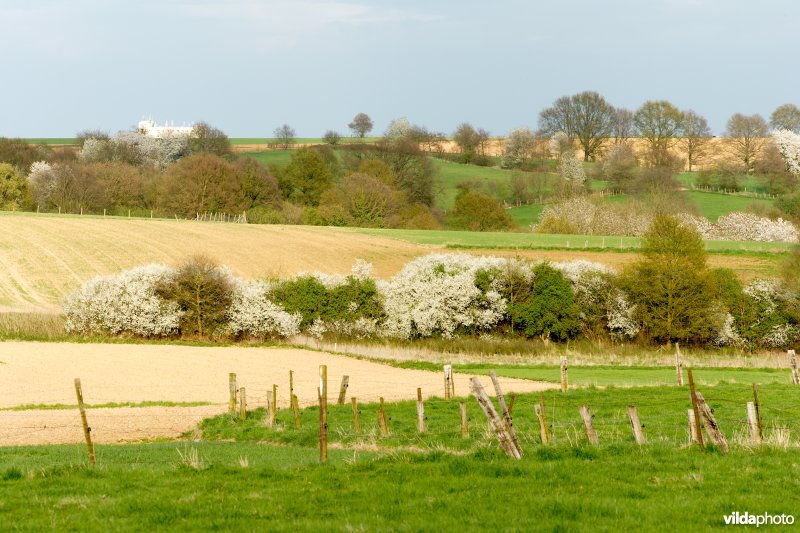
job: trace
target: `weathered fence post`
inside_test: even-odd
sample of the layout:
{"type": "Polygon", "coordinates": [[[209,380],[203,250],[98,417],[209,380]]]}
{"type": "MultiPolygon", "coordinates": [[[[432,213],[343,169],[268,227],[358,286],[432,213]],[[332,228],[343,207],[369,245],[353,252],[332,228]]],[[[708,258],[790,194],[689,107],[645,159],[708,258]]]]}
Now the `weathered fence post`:
{"type": "Polygon", "coordinates": [[[676,343],[675,363],[676,367],[677,385],[682,386],[684,385],[682,355],[680,350],[679,343],[676,343]]]}
{"type": "Polygon", "coordinates": [[[275,423],[275,412],[271,400],[268,395],[266,402],[266,417],[265,421],[268,428],[273,428],[275,423]]]}
{"type": "Polygon", "coordinates": [[[467,407],[466,402],[460,402],[459,405],[460,410],[461,430],[461,438],[469,438],[469,430],[467,412],[467,407]]]}
{"type": "Polygon", "coordinates": [[[511,393],[510,395],[510,399],[508,405],[508,410],[509,416],[513,416],[513,409],[516,398],[516,393],[511,393]]]}
{"type": "Polygon", "coordinates": [[[561,392],[566,394],[568,387],[567,364],[567,356],[561,356],[560,361],[561,386],[561,392]]]}
{"type": "Polygon", "coordinates": [[[763,426],[762,419],[760,413],[760,405],[758,397],[757,383],[753,382],[754,408],[756,416],[758,435],[759,441],[763,441],[763,426]]]}
{"type": "Polygon", "coordinates": [[[245,387],[241,387],[239,391],[240,395],[239,410],[239,418],[242,420],[246,420],[247,413],[246,412],[246,391],[245,387]]]}
{"type": "Polygon", "coordinates": [[[357,403],[357,397],[351,397],[351,401],[354,420],[354,433],[359,434],[360,432],[360,416],[357,403]]]}
{"type": "Polygon", "coordinates": [[[379,397],[380,405],[378,413],[378,419],[380,431],[382,437],[387,437],[389,432],[388,423],[388,417],[386,413],[385,406],[384,397],[379,397]]]}
{"type": "Polygon", "coordinates": [[[319,441],[320,453],[320,462],[326,463],[328,459],[327,442],[327,432],[328,428],[327,419],[327,366],[322,364],[319,368],[320,382],[319,391],[320,425],[319,441]]]}
{"type": "Polygon", "coordinates": [[[729,446],[716,421],[710,408],[705,401],[702,394],[698,392],[696,395],[701,416],[703,421],[703,425],[710,439],[715,446],[718,446],[723,453],[727,453],[729,450],[729,446]]]}
{"type": "Polygon", "coordinates": [[[792,379],[792,383],[796,385],[800,385],[800,374],[798,374],[798,367],[795,354],[795,350],[791,349],[793,350],[788,350],[787,354],[789,358],[791,370],[792,379]]]}
{"type": "Polygon", "coordinates": [[[629,405],[627,408],[628,417],[631,423],[633,434],[635,440],[638,445],[645,445],[645,439],[642,428],[639,418],[637,408],[633,405],[629,405]]]}
{"type": "Polygon", "coordinates": [[[500,445],[504,452],[509,456],[517,459],[521,459],[519,452],[512,442],[510,434],[498,414],[485,391],[478,378],[474,377],[471,380],[470,390],[487,417],[498,439],[500,445]]]}
{"type": "Polygon", "coordinates": [[[690,367],[688,370],[688,377],[690,389],[690,396],[692,404],[693,415],[692,416],[695,428],[692,434],[702,449],[705,449],[705,443],[702,435],[701,424],[700,410],[697,393],[695,387],[692,370],[690,367]]]}
{"type": "Polygon", "coordinates": [[[236,409],[237,383],[237,378],[236,373],[229,373],[229,413],[235,413],[236,409]]]}
{"type": "Polygon", "coordinates": [[[421,388],[417,388],[417,427],[419,433],[424,433],[425,431],[424,403],[423,402],[421,388]]]}
{"type": "Polygon", "coordinates": [[[500,406],[504,421],[508,429],[513,444],[516,448],[520,457],[523,455],[521,447],[514,428],[512,419],[508,408],[507,408],[503,393],[494,370],[490,370],[489,374],[496,392],[497,399],[500,406]]]}
{"type": "Polygon", "coordinates": [[[698,425],[696,421],[696,416],[695,411],[692,407],[687,410],[688,417],[689,439],[689,444],[700,444],[700,440],[702,437],[698,435],[698,425]]]}
{"type": "Polygon", "coordinates": [[[296,395],[293,395],[291,402],[294,420],[294,425],[295,429],[300,429],[300,422],[299,403],[296,395]]]}
{"type": "Polygon", "coordinates": [[[91,429],[88,424],[82,392],[81,382],[79,378],[75,378],[74,383],[81,420],[89,458],[90,466],[94,467],[96,464],[96,460],[91,435],[91,429]]]}
{"type": "Polygon", "coordinates": [[[341,382],[339,394],[337,402],[338,405],[344,405],[347,391],[349,384],[349,376],[344,375],[341,382]]]}
{"type": "Polygon", "coordinates": [[[448,364],[443,366],[444,375],[444,379],[445,399],[451,399],[454,395],[454,387],[452,369],[452,365],[448,364]]]}
{"type": "Polygon", "coordinates": [[[277,385],[273,383],[272,396],[272,403],[273,411],[274,411],[276,415],[278,410],[277,399],[277,385]]]}
{"type": "Polygon", "coordinates": [[[593,426],[592,415],[587,405],[582,405],[579,410],[585,426],[586,434],[590,444],[594,445],[598,445],[598,439],[597,434],[593,426]]]}
{"type": "Polygon", "coordinates": [[[293,377],[293,370],[289,370],[289,396],[290,402],[292,402],[295,395],[294,396],[293,377]]]}
{"type": "Polygon", "coordinates": [[[747,402],[746,406],[748,423],[749,426],[751,442],[754,444],[761,444],[761,438],[759,434],[759,429],[757,420],[757,416],[755,407],[754,402],[747,402]]]}
{"type": "Polygon", "coordinates": [[[548,444],[550,439],[549,430],[547,423],[546,412],[543,394],[539,404],[534,404],[534,409],[537,419],[539,423],[540,431],[540,438],[543,445],[548,444]]]}

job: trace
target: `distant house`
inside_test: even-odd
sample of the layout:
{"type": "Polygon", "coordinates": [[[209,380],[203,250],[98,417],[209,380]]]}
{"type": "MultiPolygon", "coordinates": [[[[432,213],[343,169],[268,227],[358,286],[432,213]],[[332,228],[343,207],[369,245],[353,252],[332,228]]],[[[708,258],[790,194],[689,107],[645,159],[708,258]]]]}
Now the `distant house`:
{"type": "Polygon", "coordinates": [[[179,136],[187,136],[191,135],[194,126],[177,126],[167,123],[162,126],[158,126],[154,120],[148,118],[140,121],[138,125],[138,130],[141,134],[156,138],[161,138],[179,136]]]}

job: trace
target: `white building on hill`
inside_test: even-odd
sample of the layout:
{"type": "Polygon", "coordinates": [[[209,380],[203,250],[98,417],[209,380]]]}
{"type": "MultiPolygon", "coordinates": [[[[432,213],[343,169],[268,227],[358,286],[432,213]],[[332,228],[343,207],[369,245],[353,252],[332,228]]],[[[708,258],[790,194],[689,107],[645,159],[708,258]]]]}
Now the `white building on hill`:
{"type": "Polygon", "coordinates": [[[141,134],[156,138],[160,138],[176,136],[187,136],[191,135],[194,126],[177,126],[167,123],[163,126],[159,126],[150,118],[139,121],[138,130],[141,134]]]}

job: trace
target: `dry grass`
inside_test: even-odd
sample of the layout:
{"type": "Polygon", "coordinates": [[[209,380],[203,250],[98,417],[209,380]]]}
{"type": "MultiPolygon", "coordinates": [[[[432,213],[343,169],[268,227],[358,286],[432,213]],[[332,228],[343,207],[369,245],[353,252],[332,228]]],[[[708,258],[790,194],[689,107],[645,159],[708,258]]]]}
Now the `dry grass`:
{"type": "Polygon", "coordinates": [[[65,338],[64,327],[64,320],[63,315],[52,313],[12,312],[0,313],[0,340],[5,338],[15,339],[57,340],[65,338]]]}

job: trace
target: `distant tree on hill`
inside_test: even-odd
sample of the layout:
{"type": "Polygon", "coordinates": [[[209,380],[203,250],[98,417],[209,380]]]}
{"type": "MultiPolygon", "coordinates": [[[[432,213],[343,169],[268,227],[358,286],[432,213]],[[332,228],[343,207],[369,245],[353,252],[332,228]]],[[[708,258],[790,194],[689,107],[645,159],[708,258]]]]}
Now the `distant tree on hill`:
{"type": "Polygon", "coordinates": [[[337,132],[333,130],[329,130],[324,133],[323,140],[328,144],[333,146],[338,145],[341,139],[341,135],[337,132]]]}
{"type": "Polygon", "coordinates": [[[688,170],[691,172],[694,165],[706,157],[706,148],[708,143],[711,138],[711,132],[706,119],[693,111],[690,110],[683,113],[683,117],[680,141],[687,155],[688,170]]]}
{"type": "Polygon", "coordinates": [[[332,171],[319,151],[309,148],[301,148],[293,153],[289,164],[284,168],[278,176],[279,185],[285,199],[301,205],[315,206],[319,205],[321,194],[332,186],[332,171]]]}
{"type": "Polygon", "coordinates": [[[542,133],[549,136],[561,130],[571,138],[577,139],[584,152],[584,161],[594,160],[602,147],[603,142],[612,135],[615,115],[615,109],[598,92],[585,91],[571,96],[564,96],[556,100],[553,106],[542,111],[539,116],[539,128],[542,133]]]}
{"type": "Polygon", "coordinates": [[[204,122],[200,122],[194,125],[189,141],[188,152],[191,154],[206,153],[215,155],[221,157],[229,156],[232,152],[230,141],[227,136],[222,130],[215,128],[204,122]]]}
{"type": "Polygon", "coordinates": [[[278,145],[284,150],[288,149],[290,145],[294,143],[296,134],[295,130],[287,124],[283,124],[282,126],[277,127],[274,131],[274,136],[278,141],[278,145]]]}
{"type": "Polygon", "coordinates": [[[774,110],[770,117],[770,126],[774,129],[783,129],[792,131],[796,133],[800,133],[800,107],[793,104],[784,104],[774,110]]]}
{"type": "Polygon", "coordinates": [[[193,218],[197,213],[212,212],[226,212],[231,213],[240,212],[245,209],[245,203],[240,190],[240,185],[235,167],[223,158],[207,153],[201,153],[183,158],[169,167],[165,172],[164,181],[165,190],[162,199],[165,208],[169,211],[193,218]]]}
{"type": "Polygon", "coordinates": [[[8,163],[15,167],[22,173],[27,174],[32,164],[37,161],[48,160],[53,153],[46,145],[32,146],[24,139],[18,139],[4,138],[0,137],[0,163],[8,163]]]}
{"type": "Polygon", "coordinates": [[[765,120],[762,116],[757,114],[746,116],[740,113],[736,113],[728,120],[726,131],[726,136],[732,139],[731,149],[734,156],[740,161],[747,172],[752,170],[756,160],[765,143],[768,132],[768,126],[765,120]]]}
{"type": "Polygon", "coordinates": [[[374,126],[372,119],[365,113],[357,113],[350,124],[348,126],[356,137],[363,138],[370,132],[371,132],[374,126]]]}
{"type": "Polygon", "coordinates": [[[683,120],[683,113],[668,101],[649,101],[642,105],[635,113],[633,118],[635,127],[648,146],[647,161],[654,167],[668,167],[672,165],[670,150],[674,146],[681,131],[683,120]]]}
{"type": "Polygon", "coordinates": [[[505,142],[504,154],[502,160],[502,166],[505,168],[518,168],[522,166],[532,157],[536,144],[536,136],[529,128],[523,127],[513,129],[508,135],[505,142]]]}
{"type": "Polygon", "coordinates": [[[614,115],[612,121],[612,136],[613,134],[615,144],[620,144],[628,140],[634,133],[633,112],[624,108],[616,108],[614,111],[614,115]]]}

